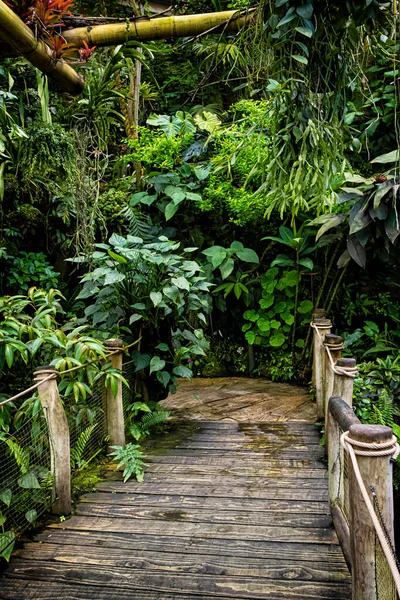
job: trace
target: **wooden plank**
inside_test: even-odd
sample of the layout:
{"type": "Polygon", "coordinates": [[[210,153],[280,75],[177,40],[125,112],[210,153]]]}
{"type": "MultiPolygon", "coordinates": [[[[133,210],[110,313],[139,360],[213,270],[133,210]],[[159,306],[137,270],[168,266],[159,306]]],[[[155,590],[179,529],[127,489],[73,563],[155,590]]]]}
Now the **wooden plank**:
{"type": "Polygon", "coordinates": [[[321,501],[275,500],[240,498],[217,498],[189,496],[161,495],[120,493],[116,494],[105,492],[92,492],[80,498],[79,508],[84,503],[106,504],[141,507],[159,507],[161,511],[165,507],[184,510],[198,508],[218,510],[224,510],[260,512],[273,512],[321,514],[325,515],[329,514],[329,503],[321,501]]]}
{"type": "Polygon", "coordinates": [[[298,451],[304,451],[311,455],[316,451],[321,451],[321,445],[318,443],[299,443],[291,440],[281,441],[276,440],[271,442],[265,441],[261,439],[253,440],[249,439],[245,442],[213,441],[215,442],[201,441],[189,439],[177,442],[173,440],[168,441],[167,439],[161,441],[157,440],[145,446],[145,450],[155,448],[157,449],[162,448],[206,450],[211,451],[220,450],[224,452],[254,453],[258,453],[262,451],[276,453],[289,448],[291,453],[295,453],[298,451]]]}
{"type": "MultiPolygon", "coordinates": [[[[147,466],[145,469],[145,478],[147,482],[152,480],[148,478],[159,474],[164,476],[164,482],[166,478],[165,475],[177,475],[228,476],[234,476],[238,485],[242,486],[242,478],[254,478],[255,482],[261,478],[275,478],[280,477],[296,479],[303,479],[328,480],[328,474],[326,470],[321,468],[316,469],[283,467],[278,462],[272,467],[265,466],[262,461],[257,467],[250,463],[248,466],[242,466],[242,462],[239,467],[237,461],[232,461],[225,467],[218,464],[213,465],[183,464],[174,464],[149,462],[146,457],[147,466]]],[[[117,467],[116,463],[109,463],[104,467],[109,471],[114,472],[117,467]]]]}
{"type": "Polygon", "coordinates": [[[326,528],[332,526],[332,518],[328,515],[318,515],[307,513],[300,513],[264,512],[236,511],[220,509],[207,510],[203,509],[187,510],[182,506],[178,509],[165,508],[164,510],[112,504],[80,503],[74,513],[80,516],[98,516],[112,518],[121,518],[134,520],[175,521],[197,523],[218,523],[264,525],[270,525],[286,527],[319,527],[326,528]]]}
{"type": "MultiPolygon", "coordinates": [[[[265,477],[248,477],[242,476],[239,480],[236,476],[207,474],[169,473],[168,480],[168,485],[187,485],[245,487],[248,489],[263,489],[273,486],[277,487],[301,489],[312,489],[327,490],[327,478],[301,478],[278,476],[272,477],[267,474],[265,477]]],[[[145,477],[145,484],[164,484],[166,477],[164,473],[154,473],[148,472],[145,477]]],[[[112,471],[107,474],[107,481],[110,480],[122,481],[122,475],[120,471],[112,471]]],[[[131,489],[134,486],[142,486],[142,483],[137,483],[133,480],[129,484],[131,489]]]]}
{"type": "MultiPolygon", "coordinates": [[[[1,600],[52,600],[55,598],[62,598],[62,600],[173,600],[200,600],[199,594],[183,594],[175,592],[170,593],[162,591],[153,592],[144,590],[140,590],[140,596],[134,596],[132,590],[112,587],[104,584],[101,587],[97,586],[55,582],[51,581],[28,581],[24,579],[2,579],[0,583],[1,595],[1,600]]],[[[217,600],[232,600],[224,596],[213,596],[217,600]]]]}
{"type": "Polygon", "coordinates": [[[139,485],[130,482],[124,483],[121,481],[106,481],[98,483],[97,488],[101,491],[107,491],[113,493],[127,493],[144,494],[179,495],[203,497],[217,497],[224,498],[228,497],[290,500],[295,497],[297,500],[328,501],[328,491],[325,489],[298,489],[294,492],[293,488],[284,488],[273,486],[269,488],[259,489],[251,489],[244,487],[208,486],[200,485],[200,486],[164,484],[164,485],[147,483],[145,482],[139,485]]]}
{"type": "Polygon", "coordinates": [[[298,600],[328,600],[341,598],[348,599],[349,587],[347,582],[334,583],[324,582],[322,586],[317,582],[303,581],[298,579],[299,572],[294,569],[289,569],[282,575],[285,579],[250,578],[246,577],[227,577],[187,574],[172,574],[166,575],[153,572],[149,575],[138,570],[130,570],[109,567],[106,571],[102,566],[89,565],[77,566],[64,563],[61,570],[57,562],[25,561],[16,559],[11,563],[6,576],[22,579],[76,583],[101,587],[105,584],[116,588],[114,594],[117,599],[120,589],[134,590],[139,599],[141,590],[157,592],[200,594],[204,598],[224,595],[233,600],[238,598],[259,600],[265,598],[269,600],[280,600],[292,597],[298,600]]]}
{"type": "Polygon", "coordinates": [[[322,459],[325,457],[324,449],[320,446],[315,446],[312,453],[310,449],[298,450],[291,450],[289,447],[277,450],[273,449],[266,450],[261,449],[258,453],[250,449],[231,450],[213,449],[212,448],[206,449],[169,448],[157,447],[152,447],[153,455],[159,452],[161,456],[167,454],[170,456],[191,456],[195,457],[200,456],[219,457],[232,458],[236,456],[238,460],[259,456],[269,458],[275,458],[305,460],[312,458],[313,460],[322,459]]]}
{"type": "Polygon", "coordinates": [[[24,549],[17,553],[18,557],[25,560],[56,561],[62,563],[109,566],[127,569],[139,569],[150,576],[151,572],[184,573],[215,575],[253,577],[264,577],[268,579],[279,579],[284,578],[289,569],[294,569],[298,574],[297,579],[308,581],[341,581],[349,579],[349,573],[344,561],[320,562],[316,560],[305,565],[300,562],[284,558],[266,559],[254,559],[246,562],[234,556],[222,556],[192,555],[184,553],[174,554],[139,551],[135,549],[125,550],[122,554],[119,548],[83,548],[72,545],[42,544],[29,543],[25,545],[24,549]]]}
{"type": "Polygon", "coordinates": [[[203,465],[215,465],[225,467],[230,467],[239,465],[244,468],[247,467],[256,467],[273,468],[275,467],[300,469],[305,467],[315,469],[320,469],[326,471],[327,466],[323,459],[319,460],[312,460],[310,456],[305,459],[288,458],[284,459],[280,458],[272,458],[255,454],[254,456],[248,457],[241,457],[239,462],[233,456],[224,457],[202,456],[184,456],[156,455],[146,454],[146,463],[161,464],[203,465]]]}
{"type": "Polygon", "coordinates": [[[307,563],[316,561],[316,555],[319,561],[335,564],[343,561],[343,555],[339,545],[329,544],[306,543],[300,539],[290,542],[270,542],[239,539],[234,541],[234,553],[232,540],[217,539],[188,538],[177,535],[171,536],[110,532],[66,529],[64,530],[47,528],[44,532],[36,535],[35,540],[42,544],[47,543],[64,545],[68,544],[78,546],[93,546],[97,548],[116,548],[122,551],[134,549],[143,552],[164,552],[168,554],[180,553],[213,556],[234,556],[240,558],[244,561],[256,558],[266,559],[279,557],[307,563]]]}
{"type": "Polygon", "coordinates": [[[311,528],[262,526],[202,523],[190,523],[178,521],[163,522],[162,528],[158,521],[145,520],[138,522],[133,520],[93,517],[74,516],[62,523],[55,523],[48,526],[52,529],[81,530],[95,531],[120,532],[166,536],[196,537],[234,540],[239,539],[266,541],[273,541],[290,542],[297,539],[310,543],[333,544],[338,544],[336,533],[331,528],[311,528]]]}

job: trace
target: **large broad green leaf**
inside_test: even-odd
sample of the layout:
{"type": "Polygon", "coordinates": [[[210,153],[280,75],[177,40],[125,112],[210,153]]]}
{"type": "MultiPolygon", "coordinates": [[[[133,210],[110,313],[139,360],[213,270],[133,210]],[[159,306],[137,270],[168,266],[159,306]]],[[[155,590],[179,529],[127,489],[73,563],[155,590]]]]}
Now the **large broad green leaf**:
{"type": "Polygon", "coordinates": [[[214,268],[218,268],[225,259],[227,255],[227,251],[225,248],[216,245],[206,249],[202,253],[210,259],[214,268]]]}
{"type": "Polygon", "coordinates": [[[173,200],[166,205],[164,212],[165,216],[165,218],[167,221],[173,217],[177,211],[179,207],[179,205],[174,203],[173,200]]]}
{"type": "Polygon", "coordinates": [[[281,332],[278,331],[269,338],[269,342],[271,346],[275,347],[279,347],[283,345],[284,344],[286,339],[285,335],[281,332]]]}
{"type": "MultiPolygon", "coordinates": [[[[316,235],[316,242],[320,239],[325,232],[331,229],[340,225],[346,216],[342,214],[336,215],[323,215],[323,223],[316,235]]],[[[321,217],[319,223],[318,223],[318,219],[316,219],[310,224],[319,224],[321,221],[322,217],[321,217]]]]}
{"type": "Polygon", "coordinates": [[[157,378],[164,387],[167,387],[169,382],[171,378],[170,374],[166,371],[158,371],[156,375],[157,378]]]}
{"type": "Polygon", "coordinates": [[[9,531],[0,533],[0,557],[4,558],[8,562],[11,556],[14,547],[15,539],[15,535],[13,531],[9,531]]]}
{"type": "Polygon", "coordinates": [[[109,270],[105,277],[104,283],[105,287],[107,285],[112,285],[119,282],[123,281],[125,279],[125,275],[115,270],[109,270]]]}
{"type": "Polygon", "coordinates": [[[190,290],[190,286],[189,281],[184,277],[182,276],[174,278],[171,278],[171,283],[174,284],[177,288],[182,289],[188,291],[190,290]]]}
{"type": "Polygon", "coordinates": [[[204,167],[198,166],[194,168],[194,173],[198,180],[202,181],[207,178],[210,173],[211,169],[211,167],[204,167]]]}
{"type": "Polygon", "coordinates": [[[236,251],[236,256],[241,260],[245,262],[255,263],[259,263],[259,258],[256,252],[253,250],[249,248],[243,248],[245,249],[236,251]]]}
{"type": "Polygon", "coordinates": [[[34,523],[36,520],[38,515],[36,510],[32,509],[25,513],[25,517],[27,521],[31,524],[35,524],[34,523]]]}
{"type": "Polygon", "coordinates": [[[247,310],[249,311],[245,311],[244,315],[243,315],[245,319],[250,321],[253,322],[257,321],[259,319],[259,315],[253,310],[247,310]]]}
{"type": "Polygon", "coordinates": [[[366,264],[366,250],[357,239],[356,235],[350,235],[347,241],[347,250],[351,257],[357,264],[363,268],[365,268],[366,264]]]}
{"type": "Polygon", "coordinates": [[[147,367],[150,363],[150,357],[148,354],[137,352],[139,351],[135,351],[133,352],[132,353],[132,358],[134,363],[136,367],[135,372],[139,371],[147,367]]]}
{"type": "Polygon", "coordinates": [[[163,296],[161,292],[151,292],[150,294],[150,298],[152,301],[155,307],[159,305],[162,302],[163,296]]]}
{"type": "Polygon", "coordinates": [[[313,307],[313,303],[309,300],[303,300],[299,305],[297,309],[297,310],[300,314],[304,314],[309,312],[312,311],[313,307]]]}
{"type": "Polygon", "coordinates": [[[220,270],[222,278],[222,279],[226,279],[232,272],[234,267],[234,263],[233,259],[229,258],[227,258],[220,266],[220,270]]]}
{"type": "Polygon", "coordinates": [[[192,378],[193,374],[192,370],[182,365],[177,366],[173,368],[173,373],[179,377],[183,377],[186,378],[190,380],[192,378]]]}
{"type": "Polygon", "coordinates": [[[393,163],[399,160],[400,160],[400,150],[397,149],[389,153],[384,154],[377,157],[370,162],[373,163],[381,163],[379,164],[393,163]]]}
{"type": "Polygon", "coordinates": [[[313,14],[313,4],[310,2],[297,7],[296,11],[298,15],[304,19],[309,20],[312,18],[313,14]]]}
{"type": "Polygon", "coordinates": [[[28,471],[28,472],[21,476],[18,480],[18,485],[23,488],[26,489],[40,489],[40,485],[38,480],[36,476],[32,471],[28,471]]]}
{"type": "Polygon", "coordinates": [[[10,506],[12,498],[12,493],[11,489],[8,488],[3,490],[0,493],[0,499],[6,506],[10,506]]]}
{"type": "Polygon", "coordinates": [[[165,187],[164,193],[172,199],[175,204],[178,204],[184,200],[186,196],[185,192],[180,187],[171,185],[169,185],[165,187]]]}
{"type": "Polygon", "coordinates": [[[157,356],[153,356],[150,362],[150,374],[154,372],[161,371],[164,367],[166,363],[164,360],[157,356]]]}
{"type": "Polygon", "coordinates": [[[128,245],[127,239],[115,233],[113,233],[109,240],[109,243],[114,246],[124,247],[128,245]]]}
{"type": "Polygon", "coordinates": [[[254,344],[256,339],[256,335],[255,332],[251,331],[247,331],[245,335],[245,338],[250,345],[252,345],[254,344]]]}

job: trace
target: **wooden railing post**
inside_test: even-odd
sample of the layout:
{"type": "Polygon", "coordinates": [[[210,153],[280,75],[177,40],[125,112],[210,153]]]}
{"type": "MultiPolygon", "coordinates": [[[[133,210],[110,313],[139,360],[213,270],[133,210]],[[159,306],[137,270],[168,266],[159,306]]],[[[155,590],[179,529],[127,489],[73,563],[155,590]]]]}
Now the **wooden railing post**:
{"type": "MultiPolygon", "coordinates": [[[[324,393],[323,401],[325,418],[325,424],[327,423],[328,409],[328,403],[329,399],[332,395],[334,383],[335,374],[333,370],[328,356],[326,356],[325,363],[325,370],[324,393]]],[[[340,359],[343,346],[343,339],[339,336],[331,333],[324,336],[324,344],[325,348],[329,349],[334,365],[340,359]]]]}
{"type": "MultiPolygon", "coordinates": [[[[392,578],[385,563],[385,558],[378,565],[377,556],[377,548],[381,546],[376,538],[375,530],[355,476],[354,469],[349,465],[349,488],[352,565],[352,600],[379,600],[383,597],[387,600],[395,600],[396,592],[392,578]],[[385,592],[382,596],[378,593],[379,582],[377,576],[378,568],[387,569],[382,576],[385,592]]],[[[372,503],[374,504],[370,486],[374,487],[382,518],[390,538],[394,540],[393,517],[392,465],[390,456],[363,456],[357,455],[357,460],[360,472],[372,503]]],[[[375,425],[360,425],[352,425],[349,429],[349,438],[361,442],[380,444],[390,441],[392,437],[392,431],[390,427],[375,425]]]]}
{"type": "Polygon", "coordinates": [[[354,378],[350,374],[351,373],[353,375],[356,364],[356,360],[351,358],[339,358],[336,362],[336,366],[340,367],[344,374],[335,373],[333,384],[332,395],[340,397],[351,407],[353,403],[353,396],[354,378]],[[350,375],[346,375],[346,369],[349,369],[349,374],[350,375]]]}
{"type": "MultiPolygon", "coordinates": [[[[125,430],[123,408],[122,387],[122,383],[119,379],[117,393],[115,397],[110,386],[106,387],[106,409],[107,431],[110,441],[109,446],[117,445],[118,446],[125,446],[125,430]]],[[[104,345],[108,350],[113,352],[108,359],[111,363],[113,368],[122,371],[123,361],[123,342],[118,339],[105,340],[104,345]]]]}
{"type": "MultiPolygon", "coordinates": [[[[324,309],[320,308],[316,308],[314,311],[312,316],[313,322],[317,319],[323,318],[324,320],[327,316],[327,311],[324,309]]],[[[312,384],[315,388],[316,386],[316,377],[315,358],[316,354],[315,349],[315,329],[314,331],[314,348],[313,357],[312,378],[312,384]]]]}
{"type": "Polygon", "coordinates": [[[329,437],[328,454],[329,495],[332,518],[345,558],[349,567],[351,566],[351,560],[350,537],[349,526],[343,512],[344,495],[343,482],[343,471],[344,467],[343,454],[344,450],[341,446],[340,439],[342,431],[347,431],[351,425],[360,424],[359,420],[354,413],[351,407],[349,406],[339,397],[331,396],[328,402],[328,408],[326,430],[325,434],[329,437]]]}
{"type": "Polygon", "coordinates": [[[314,330],[314,340],[313,363],[314,378],[316,391],[317,415],[317,419],[320,420],[324,419],[324,408],[323,404],[324,392],[325,366],[325,351],[323,343],[324,336],[330,333],[332,325],[331,321],[329,319],[319,318],[314,318],[313,322],[314,330]]]}
{"type": "Polygon", "coordinates": [[[70,456],[70,437],[68,424],[64,409],[59,396],[57,382],[57,372],[53,366],[44,366],[36,369],[34,375],[36,384],[53,374],[55,376],[43,383],[38,388],[38,392],[41,403],[43,407],[49,431],[51,459],[51,468],[54,479],[52,512],[57,515],[67,515],[71,513],[70,456]]]}

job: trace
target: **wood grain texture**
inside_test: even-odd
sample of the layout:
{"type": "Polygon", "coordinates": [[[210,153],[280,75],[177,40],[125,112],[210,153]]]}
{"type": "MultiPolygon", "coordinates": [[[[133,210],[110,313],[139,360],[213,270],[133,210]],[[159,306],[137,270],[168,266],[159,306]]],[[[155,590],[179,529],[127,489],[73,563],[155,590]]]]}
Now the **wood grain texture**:
{"type": "Polygon", "coordinates": [[[225,380],[188,382],[177,395],[163,402],[179,419],[172,422],[167,433],[147,445],[147,473],[142,484],[133,480],[123,483],[121,473],[109,465],[95,491],[84,495],[76,507],[75,515],[65,521],[51,524],[16,552],[0,584],[0,600],[52,600],[58,597],[68,600],[252,600],[347,600],[350,596],[350,578],[329,513],[327,472],[318,432],[312,422],[315,408],[304,389],[258,380],[232,379],[225,380]],[[193,396],[194,392],[200,394],[201,404],[193,396]]]}

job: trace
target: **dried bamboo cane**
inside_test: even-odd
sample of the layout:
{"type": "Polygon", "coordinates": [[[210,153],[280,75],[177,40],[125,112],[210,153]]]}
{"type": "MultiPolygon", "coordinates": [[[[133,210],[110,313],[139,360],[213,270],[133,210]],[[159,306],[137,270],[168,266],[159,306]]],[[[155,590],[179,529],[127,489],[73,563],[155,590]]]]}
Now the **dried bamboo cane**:
{"type": "Polygon", "coordinates": [[[130,40],[146,41],[160,39],[171,39],[190,36],[195,36],[209,31],[215,33],[222,30],[228,32],[235,32],[249,24],[253,18],[253,13],[243,16],[237,11],[223,11],[223,12],[155,18],[144,18],[125,23],[110,24],[91,27],[82,27],[64,31],[63,36],[67,42],[83,48],[85,42],[90,46],[109,46],[122,44],[130,40]]]}
{"type": "Polygon", "coordinates": [[[12,50],[25,57],[29,62],[56,82],[66,91],[72,94],[78,94],[82,91],[84,84],[83,80],[79,74],[70,66],[61,60],[55,60],[52,55],[50,48],[43,42],[36,39],[33,33],[25,23],[1,0],[0,1],[0,43],[4,42],[10,46],[12,50]]]}

